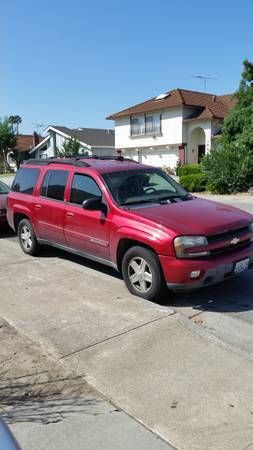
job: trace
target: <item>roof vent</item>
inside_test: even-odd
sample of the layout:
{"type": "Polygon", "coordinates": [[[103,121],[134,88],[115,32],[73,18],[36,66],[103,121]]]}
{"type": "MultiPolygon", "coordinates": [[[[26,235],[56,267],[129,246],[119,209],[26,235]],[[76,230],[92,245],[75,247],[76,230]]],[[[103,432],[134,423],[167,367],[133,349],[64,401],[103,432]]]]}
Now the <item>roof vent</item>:
{"type": "Polygon", "coordinates": [[[155,99],[156,100],[161,100],[167,98],[169,95],[169,93],[161,93],[163,94],[159,94],[155,99]]]}

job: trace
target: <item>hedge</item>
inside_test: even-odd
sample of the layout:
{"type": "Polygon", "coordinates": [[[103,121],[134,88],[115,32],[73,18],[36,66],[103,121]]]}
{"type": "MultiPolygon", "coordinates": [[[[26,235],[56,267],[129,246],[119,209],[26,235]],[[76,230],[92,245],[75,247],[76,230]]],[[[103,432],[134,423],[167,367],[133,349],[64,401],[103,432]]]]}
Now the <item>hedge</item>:
{"type": "Polygon", "coordinates": [[[186,175],[197,174],[201,173],[201,165],[199,164],[189,164],[181,166],[178,169],[178,176],[181,177],[186,175]]]}
{"type": "Polygon", "coordinates": [[[194,174],[184,175],[180,177],[180,184],[186,188],[191,192],[198,192],[205,191],[206,189],[207,182],[207,178],[205,174],[203,173],[192,173],[194,174]]]}

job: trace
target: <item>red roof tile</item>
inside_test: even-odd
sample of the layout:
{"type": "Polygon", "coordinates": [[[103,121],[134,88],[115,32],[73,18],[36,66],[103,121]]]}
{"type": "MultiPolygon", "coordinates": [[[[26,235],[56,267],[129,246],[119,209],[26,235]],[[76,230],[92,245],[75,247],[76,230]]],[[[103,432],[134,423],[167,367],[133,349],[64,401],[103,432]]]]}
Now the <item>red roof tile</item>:
{"type": "Polygon", "coordinates": [[[199,117],[202,113],[205,115],[200,118],[212,117],[217,118],[224,118],[228,112],[235,104],[235,97],[231,94],[218,96],[211,94],[181,89],[176,89],[167,93],[166,97],[161,99],[153,98],[144,102],[110,115],[107,119],[115,119],[129,115],[148,112],[175,107],[184,106],[199,107],[199,117]],[[204,110],[208,107],[208,111],[204,110]]]}
{"type": "Polygon", "coordinates": [[[36,136],[34,135],[18,135],[16,140],[16,144],[15,149],[16,150],[20,152],[25,152],[30,150],[36,145],[44,139],[44,138],[38,135],[37,136],[37,142],[35,142],[36,140],[36,136]]]}

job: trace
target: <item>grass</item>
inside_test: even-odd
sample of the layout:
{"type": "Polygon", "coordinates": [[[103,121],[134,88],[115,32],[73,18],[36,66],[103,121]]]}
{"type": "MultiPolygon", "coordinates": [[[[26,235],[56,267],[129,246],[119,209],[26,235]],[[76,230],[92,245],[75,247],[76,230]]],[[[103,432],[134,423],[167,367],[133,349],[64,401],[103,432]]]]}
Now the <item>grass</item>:
{"type": "Polygon", "coordinates": [[[15,175],[12,171],[11,173],[0,173],[0,176],[1,178],[4,177],[14,176],[15,175]]]}

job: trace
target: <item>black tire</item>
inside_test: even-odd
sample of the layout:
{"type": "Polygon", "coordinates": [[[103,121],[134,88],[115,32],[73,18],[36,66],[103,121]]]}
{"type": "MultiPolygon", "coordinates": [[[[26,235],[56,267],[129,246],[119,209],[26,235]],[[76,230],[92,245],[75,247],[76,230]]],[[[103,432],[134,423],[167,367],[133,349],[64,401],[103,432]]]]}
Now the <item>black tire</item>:
{"type": "Polygon", "coordinates": [[[159,300],[162,296],[165,290],[165,284],[158,256],[153,251],[141,246],[133,246],[125,254],[122,261],[122,272],[123,278],[128,289],[132,294],[148,300],[159,300]],[[137,271],[138,267],[139,265],[139,272],[137,271]]]}
{"type": "Polygon", "coordinates": [[[39,245],[36,238],[33,228],[30,221],[27,219],[23,219],[19,222],[18,227],[18,235],[20,246],[24,253],[29,255],[34,256],[38,253],[39,249],[39,245]],[[25,235],[27,236],[25,240],[25,235]]]}

